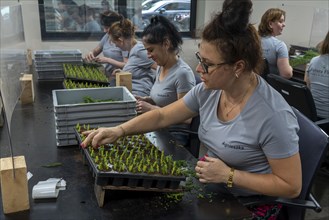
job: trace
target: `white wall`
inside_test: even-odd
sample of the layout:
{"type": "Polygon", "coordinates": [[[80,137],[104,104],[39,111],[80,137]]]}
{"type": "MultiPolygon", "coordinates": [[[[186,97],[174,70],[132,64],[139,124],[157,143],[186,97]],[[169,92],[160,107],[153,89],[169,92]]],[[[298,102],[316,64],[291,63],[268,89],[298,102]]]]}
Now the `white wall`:
{"type": "MultiPolygon", "coordinates": [[[[305,46],[315,46],[316,42],[320,41],[324,36],[328,29],[328,15],[329,5],[328,0],[303,0],[299,1],[291,0],[274,1],[268,0],[254,0],[253,3],[254,4],[252,18],[252,22],[257,25],[262,15],[268,8],[275,7],[279,7],[287,11],[286,27],[280,38],[285,41],[287,45],[294,44],[305,46]],[[313,24],[315,11],[320,9],[326,11],[326,16],[319,16],[315,18],[317,24],[313,24]],[[318,29],[324,29],[321,31],[318,29]]],[[[38,0],[21,0],[25,34],[26,46],[32,50],[45,49],[59,49],[63,48],[72,49],[80,49],[82,53],[86,53],[96,46],[97,42],[85,41],[72,41],[68,42],[62,41],[50,41],[42,42],[41,37],[40,24],[39,19],[38,0]]],[[[197,0],[197,30],[203,27],[205,23],[209,21],[214,13],[218,12],[221,8],[223,0],[197,0]]],[[[185,50],[196,50],[196,39],[185,40],[183,48],[185,50]]],[[[13,4],[17,3],[17,1],[6,1],[0,0],[1,6],[13,4]]],[[[189,52],[184,52],[185,54],[189,54],[189,52]]],[[[1,45],[3,48],[5,45],[1,45]]]]}

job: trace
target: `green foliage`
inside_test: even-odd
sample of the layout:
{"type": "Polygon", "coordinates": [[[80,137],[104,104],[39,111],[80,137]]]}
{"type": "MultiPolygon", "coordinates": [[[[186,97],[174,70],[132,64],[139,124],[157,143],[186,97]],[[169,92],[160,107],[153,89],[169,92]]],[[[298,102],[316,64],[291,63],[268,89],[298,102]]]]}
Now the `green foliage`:
{"type": "Polygon", "coordinates": [[[87,66],[68,64],[63,64],[64,73],[67,78],[71,78],[85,80],[90,80],[102,82],[108,82],[106,75],[97,68],[92,66],[87,66]]]}
{"type": "Polygon", "coordinates": [[[306,51],[304,55],[300,56],[299,56],[296,58],[291,59],[289,60],[290,64],[292,67],[296,67],[296,66],[309,63],[312,58],[319,55],[320,54],[313,50],[309,50],[307,51],[306,51]]]}
{"type": "Polygon", "coordinates": [[[106,85],[97,83],[87,82],[79,82],[73,81],[69,79],[65,79],[64,81],[64,85],[65,89],[70,89],[87,88],[96,88],[109,87],[106,85]]]}
{"type": "MultiPolygon", "coordinates": [[[[107,171],[126,172],[137,173],[156,174],[165,175],[180,176],[184,175],[184,167],[187,163],[173,160],[172,155],[165,155],[164,151],[160,151],[157,147],[153,145],[145,135],[133,135],[120,138],[115,143],[107,145],[103,145],[96,149],[89,145],[87,149],[97,168],[102,171],[107,171]]],[[[80,128],[80,135],[81,139],[86,138],[81,133],[83,130],[80,125],[76,125],[80,128]]]]}
{"type": "Polygon", "coordinates": [[[90,103],[105,102],[113,102],[116,100],[110,99],[103,99],[105,100],[99,99],[95,99],[89,96],[85,96],[83,97],[84,103],[90,103]]]}

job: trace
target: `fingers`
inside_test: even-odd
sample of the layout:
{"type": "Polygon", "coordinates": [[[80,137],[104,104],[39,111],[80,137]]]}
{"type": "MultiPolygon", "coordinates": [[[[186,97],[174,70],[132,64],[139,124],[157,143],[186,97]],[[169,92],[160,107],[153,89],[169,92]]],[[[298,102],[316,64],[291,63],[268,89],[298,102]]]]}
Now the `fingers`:
{"type": "Polygon", "coordinates": [[[89,131],[86,131],[81,134],[87,135],[87,136],[83,142],[81,143],[81,147],[84,148],[85,148],[93,141],[94,137],[97,133],[97,130],[93,130],[89,131]]]}
{"type": "Polygon", "coordinates": [[[204,168],[202,167],[197,166],[195,169],[196,173],[196,176],[200,179],[198,180],[202,183],[206,183],[210,182],[206,179],[206,175],[202,172],[204,172],[204,168]]]}
{"type": "Polygon", "coordinates": [[[143,113],[143,101],[138,101],[136,105],[136,109],[137,113],[143,113]]]}
{"type": "Polygon", "coordinates": [[[84,58],[88,60],[88,61],[92,61],[94,58],[95,60],[95,58],[92,52],[89,52],[87,56],[84,58]]]}

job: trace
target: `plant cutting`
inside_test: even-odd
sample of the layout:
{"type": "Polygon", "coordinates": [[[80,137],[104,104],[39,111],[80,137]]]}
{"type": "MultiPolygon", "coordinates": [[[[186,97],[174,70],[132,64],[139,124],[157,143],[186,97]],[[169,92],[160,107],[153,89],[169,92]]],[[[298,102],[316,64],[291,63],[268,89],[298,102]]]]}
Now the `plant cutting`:
{"type": "Polygon", "coordinates": [[[80,80],[86,80],[98,82],[103,82],[108,83],[108,79],[107,79],[106,75],[97,68],[91,66],[87,66],[68,64],[63,64],[63,68],[65,77],[69,79],[80,80]]]}
{"type": "MultiPolygon", "coordinates": [[[[144,134],[134,135],[120,138],[114,143],[101,146],[95,150],[91,145],[86,148],[89,154],[96,166],[98,170],[108,172],[120,172],[141,173],[155,175],[176,176],[180,176],[184,175],[184,170],[186,170],[186,161],[173,160],[172,155],[165,155],[164,151],[161,151],[154,145],[150,141],[144,134]]],[[[81,133],[86,130],[90,130],[90,126],[77,124],[75,129],[79,135],[80,141],[83,141],[86,137],[81,133]]]]}
{"type": "Polygon", "coordinates": [[[84,82],[74,81],[69,79],[65,79],[63,83],[65,89],[70,89],[87,88],[95,88],[108,87],[108,85],[98,83],[88,82],[84,82]]]}

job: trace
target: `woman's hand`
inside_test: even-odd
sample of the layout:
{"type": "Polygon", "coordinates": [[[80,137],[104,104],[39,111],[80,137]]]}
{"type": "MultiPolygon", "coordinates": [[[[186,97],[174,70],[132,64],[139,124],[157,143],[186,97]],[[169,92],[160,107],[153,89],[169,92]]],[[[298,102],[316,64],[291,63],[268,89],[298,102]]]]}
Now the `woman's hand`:
{"type": "Polygon", "coordinates": [[[98,57],[94,59],[96,60],[94,61],[101,63],[109,63],[108,58],[106,57],[98,57]]]}
{"type": "Polygon", "coordinates": [[[124,135],[125,133],[124,129],[120,126],[116,126],[118,127],[104,128],[106,127],[100,128],[99,128],[96,130],[92,130],[83,132],[82,134],[87,135],[86,139],[81,143],[81,147],[85,148],[86,147],[90,144],[92,145],[92,147],[96,148],[102,145],[115,142],[118,138],[124,135]]]}
{"type": "Polygon", "coordinates": [[[96,59],[95,58],[95,57],[93,52],[89,52],[85,57],[86,60],[90,62],[96,59]]]}
{"type": "Polygon", "coordinates": [[[229,168],[221,159],[205,156],[203,161],[198,161],[196,166],[195,168],[196,174],[199,178],[200,183],[225,183],[227,182],[230,170],[230,166],[229,168]]]}
{"type": "Polygon", "coordinates": [[[139,100],[141,101],[137,101],[136,106],[137,113],[141,114],[151,110],[155,108],[155,106],[145,101],[139,100]]]}

